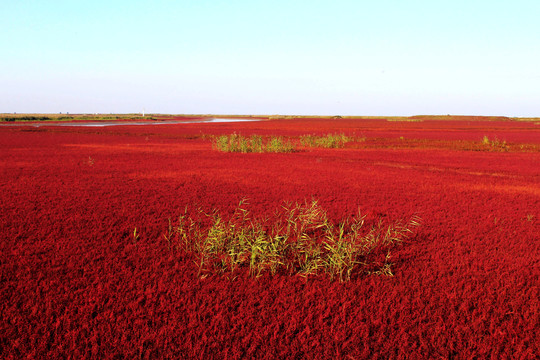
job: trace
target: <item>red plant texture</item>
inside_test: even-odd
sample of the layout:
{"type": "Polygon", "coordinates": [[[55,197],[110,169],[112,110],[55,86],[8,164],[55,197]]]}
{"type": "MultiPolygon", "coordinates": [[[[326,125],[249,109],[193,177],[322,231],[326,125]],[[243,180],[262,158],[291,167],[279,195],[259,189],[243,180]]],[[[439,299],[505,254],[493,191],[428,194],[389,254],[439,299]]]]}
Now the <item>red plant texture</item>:
{"type": "Polygon", "coordinates": [[[65,358],[283,359],[287,358],[358,359],[510,358],[533,359],[539,355],[540,301],[540,125],[530,122],[457,119],[402,122],[382,119],[326,119],[316,118],[227,123],[198,123],[96,127],[15,125],[0,127],[0,359],[65,358]],[[241,270],[233,277],[215,272],[200,278],[191,253],[170,250],[163,236],[170,218],[174,220],[188,208],[231,214],[242,198],[249,198],[251,212],[258,217],[268,216],[284,202],[318,201],[334,222],[353,215],[360,209],[368,221],[396,221],[416,214],[424,220],[422,226],[391,253],[393,276],[361,274],[344,283],[324,276],[303,277],[288,273],[264,274],[258,279],[241,270]],[[307,134],[343,133],[360,139],[337,149],[306,148],[290,153],[224,153],[212,148],[211,136],[230,133],[295,138],[307,134]],[[482,142],[484,136],[506,142],[504,147],[489,146],[482,142]]]}

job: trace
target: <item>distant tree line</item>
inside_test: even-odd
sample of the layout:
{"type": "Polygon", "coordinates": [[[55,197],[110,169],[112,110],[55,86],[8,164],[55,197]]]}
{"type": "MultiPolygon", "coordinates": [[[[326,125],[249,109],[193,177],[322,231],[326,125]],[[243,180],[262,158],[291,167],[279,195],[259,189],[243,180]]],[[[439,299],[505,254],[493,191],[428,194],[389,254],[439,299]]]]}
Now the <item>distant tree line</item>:
{"type": "MultiPolygon", "coordinates": [[[[53,120],[57,121],[66,120],[117,120],[121,119],[130,118],[130,116],[124,116],[112,115],[106,116],[98,115],[100,116],[88,115],[77,115],[55,116],[47,116],[23,115],[21,116],[8,116],[0,117],[0,121],[46,121],[53,120]]],[[[149,116],[144,119],[151,120],[155,120],[155,117],[149,116]]]]}
{"type": "Polygon", "coordinates": [[[0,121],[36,121],[53,120],[53,118],[46,116],[20,116],[16,117],[4,117],[0,118],[0,121]]]}

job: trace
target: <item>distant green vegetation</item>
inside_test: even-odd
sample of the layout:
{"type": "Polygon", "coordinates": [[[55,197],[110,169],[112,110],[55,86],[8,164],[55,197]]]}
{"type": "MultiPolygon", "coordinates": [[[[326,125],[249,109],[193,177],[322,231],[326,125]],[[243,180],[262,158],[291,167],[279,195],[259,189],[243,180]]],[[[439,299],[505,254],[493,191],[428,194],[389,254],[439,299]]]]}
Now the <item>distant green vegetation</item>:
{"type": "MultiPolygon", "coordinates": [[[[9,122],[18,122],[41,121],[65,121],[86,120],[91,121],[131,119],[137,119],[144,118],[139,114],[121,114],[117,115],[113,114],[108,115],[100,114],[28,114],[1,114],[0,121],[9,122]]],[[[144,120],[154,120],[158,118],[153,116],[145,116],[144,120]]]]}
{"type": "Polygon", "coordinates": [[[39,121],[54,120],[53,118],[46,116],[22,116],[18,117],[0,117],[0,121],[7,121],[11,122],[16,121],[39,121]]]}

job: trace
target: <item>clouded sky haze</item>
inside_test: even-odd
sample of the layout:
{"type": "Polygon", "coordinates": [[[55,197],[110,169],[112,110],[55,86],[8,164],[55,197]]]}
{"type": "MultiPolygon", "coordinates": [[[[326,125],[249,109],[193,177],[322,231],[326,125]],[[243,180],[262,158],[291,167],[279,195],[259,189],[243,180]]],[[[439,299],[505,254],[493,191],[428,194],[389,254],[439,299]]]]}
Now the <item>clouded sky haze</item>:
{"type": "Polygon", "coordinates": [[[167,113],[370,115],[461,114],[524,116],[540,116],[540,2],[535,0],[493,1],[476,0],[438,1],[403,0],[357,1],[280,0],[114,1],[20,0],[0,2],[1,21],[0,26],[0,112],[75,113],[124,113],[128,112],[167,113]]]}

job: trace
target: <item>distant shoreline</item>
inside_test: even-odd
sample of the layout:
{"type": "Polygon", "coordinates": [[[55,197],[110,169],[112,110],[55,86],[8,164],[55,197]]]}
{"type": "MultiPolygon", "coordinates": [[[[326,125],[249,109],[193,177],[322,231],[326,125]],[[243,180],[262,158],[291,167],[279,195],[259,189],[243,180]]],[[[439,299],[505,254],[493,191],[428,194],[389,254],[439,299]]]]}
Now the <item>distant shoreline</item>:
{"type": "Polygon", "coordinates": [[[451,115],[425,115],[403,116],[344,116],[336,115],[332,116],[324,115],[233,115],[211,114],[148,114],[144,116],[136,113],[122,114],[62,114],[40,113],[0,113],[0,122],[62,122],[85,121],[124,121],[129,120],[134,121],[203,121],[213,119],[266,120],[322,119],[378,119],[390,121],[408,121],[412,122],[419,121],[515,121],[536,122],[540,122],[540,117],[517,117],[495,116],[451,115]]]}

